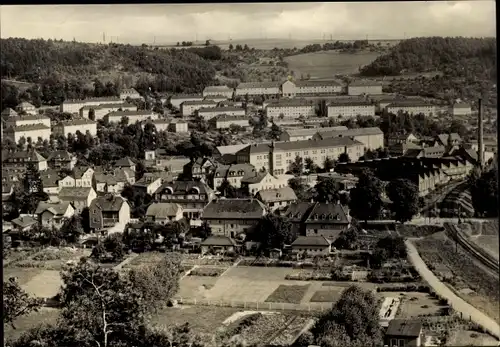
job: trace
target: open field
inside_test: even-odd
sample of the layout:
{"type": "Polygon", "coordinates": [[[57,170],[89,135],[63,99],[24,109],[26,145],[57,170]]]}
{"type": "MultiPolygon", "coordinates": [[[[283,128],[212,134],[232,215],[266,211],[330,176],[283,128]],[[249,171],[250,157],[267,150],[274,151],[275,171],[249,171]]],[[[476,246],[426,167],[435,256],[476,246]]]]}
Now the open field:
{"type": "Polygon", "coordinates": [[[158,263],[161,259],[165,258],[165,254],[164,253],[156,252],[144,252],[146,253],[141,253],[137,255],[137,256],[124,266],[125,270],[127,268],[139,268],[145,265],[149,265],[158,263]]]}
{"type": "Polygon", "coordinates": [[[43,270],[39,268],[22,268],[12,267],[8,267],[3,269],[3,274],[4,280],[9,279],[7,278],[13,277],[17,278],[18,283],[22,286],[30,281],[36,276],[40,274],[43,270]]]}
{"type": "Polygon", "coordinates": [[[421,316],[439,315],[441,309],[448,307],[445,305],[440,305],[437,299],[432,298],[429,294],[416,292],[384,292],[377,294],[383,297],[397,297],[400,301],[396,318],[409,318],[421,316]]]}
{"type": "Polygon", "coordinates": [[[67,247],[62,248],[48,247],[41,250],[25,258],[19,259],[8,264],[9,267],[32,268],[38,268],[48,270],[60,271],[63,265],[70,261],[78,261],[82,257],[88,257],[92,251],[88,249],[73,248],[67,247]]]}
{"type": "Polygon", "coordinates": [[[295,77],[300,79],[301,75],[310,75],[311,79],[331,79],[338,74],[350,74],[357,73],[360,66],[367,65],[377,58],[381,54],[374,52],[363,52],[354,54],[344,53],[340,53],[333,51],[322,51],[318,52],[296,55],[283,58],[288,64],[289,71],[294,71],[295,77]]]}
{"type": "Polygon", "coordinates": [[[470,236],[470,240],[482,248],[498,260],[500,259],[499,254],[499,234],[498,229],[499,225],[498,220],[494,221],[490,221],[481,223],[469,223],[461,225],[460,227],[466,234],[470,236]]]}
{"type": "Polygon", "coordinates": [[[299,304],[309,288],[309,285],[280,285],[266,300],[266,302],[288,303],[292,303],[299,304]]]}
{"type": "Polygon", "coordinates": [[[449,339],[446,344],[446,346],[498,346],[498,341],[490,335],[469,330],[459,330],[452,333],[449,339]]]}
{"type": "Polygon", "coordinates": [[[31,314],[21,317],[16,320],[14,324],[17,329],[13,329],[10,325],[4,325],[4,339],[16,339],[20,337],[23,333],[36,326],[44,323],[53,324],[56,322],[59,315],[59,309],[42,307],[38,312],[32,312],[31,314]]]}
{"type": "Polygon", "coordinates": [[[43,298],[51,298],[58,294],[63,283],[60,275],[59,271],[49,270],[43,270],[35,276],[28,282],[21,286],[27,293],[36,297],[43,298]]]}

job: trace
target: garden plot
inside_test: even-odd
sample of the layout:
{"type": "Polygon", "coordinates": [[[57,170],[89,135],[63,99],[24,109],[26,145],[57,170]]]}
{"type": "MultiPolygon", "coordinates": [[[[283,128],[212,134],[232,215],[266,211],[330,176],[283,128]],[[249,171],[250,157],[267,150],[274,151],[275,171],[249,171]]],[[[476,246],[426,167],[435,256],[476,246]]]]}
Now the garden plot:
{"type": "Polygon", "coordinates": [[[446,344],[448,346],[498,346],[499,342],[494,338],[490,335],[470,330],[459,330],[452,333],[449,339],[446,344]]]}
{"type": "Polygon", "coordinates": [[[137,256],[124,266],[124,269],[140,268],[144,266],[152,265],[156,264],[166,257],[164,253],[156,252],[145,252],[137,255],[137,256]]]}
{"type": "Polygon", "coordinates": [[[218,279],[214,277],[188,276],[185,276],[180,282],[180,288],[177,296],[182,298],[197,299],[203,299],[207,298],[208,293],[210,292],[217,282],[218,279]]]}
{"type": "Polygon", "coordinates": [[[429,294],[416,292],[382,292],[377,295],[387,298],[397,298],[399,301],[399,306],[397,311],[396,318],[409,318],[423,316],[439,315],[441,309],[445,309],[447,305],[440,305],[438,301],[430,296],[429,294]]]}
{"type": "Polygon", "coordinates": [[[266,302],[286,303],[299,304],[309,288],[309,285],[280,285],[266,300],[266,302]]]}
{"type": "Polygon", "coordinates": [[[25,259],[15,261],[9,264],[9,267],[34,268],[38,268],[48,270],[60,271],[65,264],[69,261],[78,262],[81,257],[89,257],[91,251],[87,249],[73,248],[67,247],[61,248],[50,247],[43,249],[25,259]]]}

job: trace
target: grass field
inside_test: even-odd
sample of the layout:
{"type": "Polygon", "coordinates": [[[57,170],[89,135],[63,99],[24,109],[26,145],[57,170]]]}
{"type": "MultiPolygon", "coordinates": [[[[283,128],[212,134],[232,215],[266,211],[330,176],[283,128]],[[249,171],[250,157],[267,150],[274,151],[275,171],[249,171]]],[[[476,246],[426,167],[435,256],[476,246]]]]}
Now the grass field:
{"type": "Polygon", "coordinates": [[[360,66],[367,65],[377,58],[381,54],[373,52],[366,52],[354,54],[343,53],[339,53],[332,51],[323,51],[318,52],[296,55],[283,58],[288,64],[289,70],[294,71],[295,76],[298,78],[302,75],[306,76],[308,73],[312,79],[324,79],[333,78],[337,74],[350,74],[357,73],[360,66]]]}
{"type": "Polygon", "coordinates": [[[469,330],[459,330],[452,333],[448,341],[447,340],[446,346],[498,346],[498,342],[496,339],[489,335],[469,330]]]}
{"type": "Polygon", "coordinates": [[[36,326],[44,323],[53,324],[56,322],[59,315],[59,311],[58,309],[42,307],[38,312],[33,312],[26,316],[21,317],[16,320],[14,324],[16,329],[14,329],[9,325],[4,325],[4,338],[11,339],[16,339],[22,335],[23,333],[36,326]]]}
{"type": "Polygon", "coordinates": [[[146,253],[141,253],[139,254],[132,260],[123,267],[126,268],[139,268],[145,265],[149,265],[158,263],[161,259],[165,258],[165,254],[164,253],[156,252],[144,252],[146,253]]]}
{"type": "Polygon", "coordinates": [[[319,290],[315,292],[310,301],[313,302],[329,302],[333,303],[337,301],[339,299],[344,288],[341,289],[337,287],[329,287],[332,289],[326,290],[319,290]]]}
{"type": "Polygon", "coordinates": [[[266,303],[267,302],[288,303],[299,304],[309,288],[309,285],[281,285],[266,299],[266,303]]]}

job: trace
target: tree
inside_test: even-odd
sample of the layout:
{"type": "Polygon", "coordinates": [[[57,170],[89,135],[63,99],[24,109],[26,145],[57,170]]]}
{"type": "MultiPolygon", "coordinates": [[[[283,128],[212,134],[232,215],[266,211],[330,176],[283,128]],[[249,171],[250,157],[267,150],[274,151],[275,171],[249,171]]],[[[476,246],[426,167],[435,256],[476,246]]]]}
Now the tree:
{"type": "Polygon", "coordinates": [[[308,188],[307,186],[300,177],[293,177],[295,178],[291,178],[288,182],[288,186],[293,189],[299,201],[306,201],[308,198],[307,190],[308,188]]]}
{"type": "Polygon", "coordinates": [[[33,163],[29,163],[26,169],[25,173],[23,177],[22,184],[23,190],[21,199],[22,201],[22,211],[26,212],[31,214],[34,213],[40,201],[45,201],[48,199],[48,195],[43,191],[43,182],[40,173],[36,167],[33,163]]]}
{"type": "Polygon", "coordinates": [[[350,157],[349,157],[348,153],[344,152],[340,154],[337,161],[340,163],[350,163],[351,161],[350,157]]]}
{"type": "Polygon", "coordinates": [[[419,200],[418,187],[410,181],[405,179],[397,179],[390,182],[387,187],[387,196],[392,201],[391,206],[391,210],[394,214],[394,218],[398,221],[402,223],[409,221],[419,212],[419,200]]]}
{"type": "Polygon", "coordinates": [[[338,203],[340,199],[340,193],[341,187],[339,183],[332,177],[327,177],[329,178],[324,178],[320,180],[315,186],[315,201],[322,203],[338,203]]]}
{"type": "Polygon", "coordinates": [[[381,197],[382,189],[380,180],[374,176],[372,172],[368,170],[362,172],[356,185],[350,192],[350,202],[349,206],[351,211],[352,216],[365,221],[378,218],[380,214],[383,203],[381,197]]]}
{"type": "Polygon", "coordinates": [[[224,197],[229,198],[243,198],[247,196],[244,191],[240,188],[237,188],[231,185],[229,181],[226,178],[217,189],[224,197]]]}
{"type": "Polygon", "coordinates": [[[286,217],[269,214],[259,220],[259,221],[254,231],[250,237],[255,241],[261,243],[261,250],[273,248],[283,249],[285,244],[290,244],[298,237],[292,229],[292,224],[286,217]]]}
{"type": "Polygon", "coordinates": [[[270,137],[274,140],[279,140],[282,133],[282,131],[279,126],[278,126],[273,122],[271,127],[270,134],[269,132],[270,137]]]}
{"type": "Polygon", "coordinates": [[[81,217],[77,215],[73,215],[73,216],[65,220],[62,225],[60,230],[64,237],[68,242],[73,243],[77,242],[84,232],[84,230],[82,226],[82,222],[81,217]]]}
{"type": "Polygon", "coordinates": [[[308,156],[305,160],[305,169],[308,170],[309,173],[313,173],[317,172],[318,168],[316,164],[315,164],[313,159],[309,157],[308,156]]]}
{"type": "Polygon", "coordinates": [[[232,51],[234,47],[233,47],[232,43],[231,45],[230,43],[228,47],[229,51],[232,51]]]}
{"type": "Polygon", "coordinates": [[[124,243],[123,243],[121,234],[117,233],[114,233],[109,235],[105,238],[103,242],[105,250],[110,253],[113,262],[117,262],[121,261],[124,257],[125,256],[124,247],[124,243]]]}
{"type": "Polygon", "coordinates": [[[328,172],[332,170],[330,169],[333,169],[335,165],[335,163],[330,157],[326,157],[324,162],[323,164],[323,168],[325,172],[328,172]]]}
{"type": "Polygon", "coordinates": [[[290,170],[293,174],[297,176],[301,176],[303,172],[304,168],[303,160],[301,157],[297,156],[296,156],[295,160],[290,165],[290,170]]]}
{"type": "Polygon", "coordinates": [[[14,277],[10,277],[8,280],[3,282],[3,322],[12,326],[13,329],[16,329],[14,322],[17,318],[28,314],[33,311],[37,311],[41,304],[41,299],[32,298],[20,287],[17,281],[14,277]]]}
{"type": "Polygon", "coordinates": [[[471,174],[468,180],[468,184],[471,194],[473,207],[476,215],[491,218],[498,217],[498,187],[497,174],[498,170],[495,165],[493,168],[482,173],[478,172],[471,174]]]}
{"type": "Polygon", "coordinates": [[[342,231],[338,238],[334,241],[333,246],[337,248],[338,249],[343,249],[354,250],[358,248],[359,244],[359,236],[358,232],[355,228],[351,227],[346,230],[342,231]]]}

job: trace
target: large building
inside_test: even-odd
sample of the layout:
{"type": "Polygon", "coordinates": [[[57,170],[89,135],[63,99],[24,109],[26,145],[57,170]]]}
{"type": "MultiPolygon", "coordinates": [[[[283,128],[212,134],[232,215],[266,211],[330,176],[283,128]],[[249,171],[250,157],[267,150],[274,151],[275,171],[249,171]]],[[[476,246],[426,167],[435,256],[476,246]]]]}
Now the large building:
{"type": "Polygon", "coordinates": [[[236,125],[245,128],[249,127],[249,120],[250,118],[246,116],[235,116],[223,115],[219,115],[209,120],[209,122],[212,127],[216,129],[229,129],[232,125],[236,125]]]}
{"type": "Polygon", "coordinates": [[[247,95],[252,96],[259,96],[263,95],[268,97],[272,96],[276,97],[281,94],[280,88],[281,82],[244,82],[246,83],[241,83],[236,87],[235,92],[235,96],[243,96],[247,95]]]}
{"type": "Polygon", "coordinates": [[[182,116],[190,116],[195,114],[195,112],[203,108],[213,108],[217,106],[217,102],[216,102],[212,100],[199,100],[195,101],[185,101],[181,104],[180,108],[182,116]]]}
{"type": "Polygon", "coordinates": [[[3,120],[5,128],[12,126],[32,125],[35,124],[42,124],[50,128],[51,124],[50,118],[42,115],[18,115],[16,116],[7,117],[3,120]]]}
{"type": "Polygon", "coordinates": [[[301,117],[305,117],[303,118],[313,117],[316,115],[314,103],[310,101],[298,99],[288,100],[282,100],[270,103],[265,107],[267,118],[282,119],[280,118],[293,119],[301,117]]]}
{"type": "Polygon", "coordinates": [[[460,102],[458,103],[454,103],[450,108],[450,113],[454,116],[466,116],[471,115],[472,112],[470,104],[460,102]]]}
{"type": "Polygon", "coordinates": [[[111,112],[118,111],[137,111],[137,106],[133,104],[125,103],[121,102],[118,103],[101,104],[97,106],[86,106],[82,107],[79,111],[80,117],[85,118],[89,118],[92,109],[94,113],[94,119],[95,121],[99,120],[104,119],[104,116],[111,112]]]}
{"type": "Polygon", "coordinates": [[[397,114],[399,112],[403,112],[412,115],[422,114],[426,116],[436,115],[436,107],[430,103],[420,100],[413,100],[402,100],[396,101],[386,106],[386,111],[390,113],[397,114]]]}
{"type": "Polygon", "coordinates": [[[327,105],[327,115],[332,118],[339,119],[345,119],[354,118],[358,116],[375,116],[375,105],[368,101],[364,100],[337,100],[332,102],[327,105]]]}
{"type": "Polygon", "coordinates": [[[305,96],[323,95],[334,94],[338,94],[342,92],[342,86],[337,82],[332,80],[328,81],[314,80],[300,80],[294,82],[289,80],[282,83],[281,88],[282,96],[286,97],[305,96]]]}
{"type": "Polygon", "coordinates": [[[317,128],[299,129],[288,129],[282,132],[280,136],[280,141],[292,141],[307,140],[312,139],[314,135],[315,135],[319,132],[326,132],[335,131],[348,130],[348,128],[344,126],[338,126],[334,127],[317,128]]]}
{"type": "Polygon", "coordinates": [[[173,107],[177,109],[180,109],[182,103],[189,101],[202,101],[204,97],[200,94],[185,94],[183,95],[174,95],[169,98],[169,104],[173,107]]]}
{"type": "Polygon", "coordinates": [[[28,124],[30,125],[11,126],[3,130],[3,136],[12,140],[17,144],[21,138],[25,138],[26,140],[31,139],[33,143],[36,143],[39,138],[43,140],[49,140],[51,133],[51,128],[43,124],[28,124]]]}
{"type": "Polygon", "coordinates": [[[233,97],[234,91],[233,89],[228,87],[228,86],[223,85],[225,86],[208,86],[204,88],[203,93],[203,97],[212,96],[223,96],[227,99],[231,99],[233,97]]]}
{"type": "Polygon", "coordinates": [[[149,119],[154,121],[159,116],[151,111],[145,110],[138,110],[136,111],[115,111],[107,114],[103,119],[106,120],[110,123],[119,123],[124,116],[128,119],[128,124],[134,124],[137,122],[141,122],[145,121],[149,119]]]}
{"type": "Polygon", "coordinates": [[[321,140],[321,139],[345,137],[351,138],[364,144],[364,150],[373,150],[384,147],[384,135],[381,129],[377,127],[370,127],[368,128],[362,128],[343,130],[338,131],[338,130],[322,132],[315,133],[317,134],[313,136],[313,139],[321,140]]]}
{"type": "Polygon", "coordinates": [[[140,99],[142,98],[138,91],[133,88],[128,88],[130,89],[125,89],[120,92],[120,99],[125,100],[128,98],[133,99],[140,99]]]}
{"type": "Polygon", "coordinates": [[[85,135],[87,131],[93,136],[97,136],[97,123],[88,119],[82,118],[70,120],[60,122],[54,126],[53,131],[55,136],[62,135],[66,137],[70,134],[76,135],[77,131],[85,135]]]}
{"type": "Polygon", "coordinates": [[[79,99],[73,99],[65,100],[60,106],[60,112],[74,113],[78,113],[81,108],[87,106],[98,106],[102,104],[118,104],[124,102],[118,97],[96,97],[94,98],[83,99],[77,100],[79,99]]]}
{"type": "Polygon", "coordinates": [[[197,115],[201,117],[206,120],[209,120],[217,116],[222,114],[230,116],[245,116],[246,114],[246,110],[242,108],[232,107],[212,107],[210,108],[202,108],[197,111],[197,115]]]}
{"type": "Polygon", "coordinates": [[[290,166],[296,157],[300,157],[304,160],[310,157],[316,165],[322,167],[326,158],[337,160],[340,154],[347,153],[353,162],[358,160],[364,153],[364,144],[360,142],[347,137],[333,137],[319,140],[309,140],[289,142],[274,142],[270,144],[252,144],[240,150],[236,153],[236,159],[238,163],[250,163],[258,170],[265,170],[275,175],[280,175],[284,174],[290,170],[290,166]]]}
{"type": "Polygon", "coordinates": [[[38,113],[36,107],[30,103],[28,102],[22,102],[16,106],[16,111],[20,113],[24,113],[28,114],[35,115],[38,113]]]}
{"type": "Polygon", "coordinates": [[[364,95],[362,94],[370,95],[374,94],[375,95],[383,94],[382,89],[382,84],[378,82],[374,81],[364,80],[357,80],[350,82],[347,88],[348,95],[364,95]]]}

